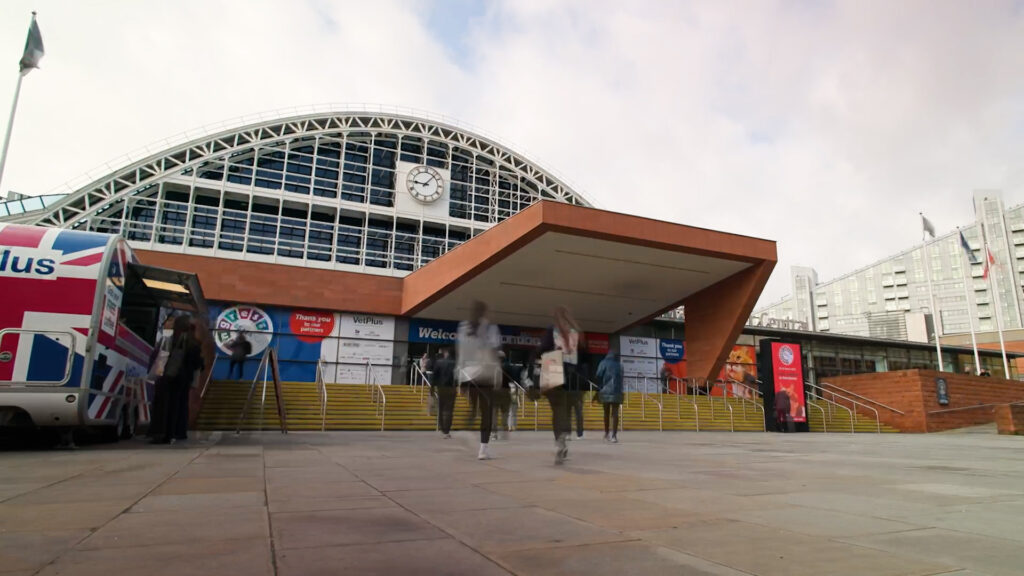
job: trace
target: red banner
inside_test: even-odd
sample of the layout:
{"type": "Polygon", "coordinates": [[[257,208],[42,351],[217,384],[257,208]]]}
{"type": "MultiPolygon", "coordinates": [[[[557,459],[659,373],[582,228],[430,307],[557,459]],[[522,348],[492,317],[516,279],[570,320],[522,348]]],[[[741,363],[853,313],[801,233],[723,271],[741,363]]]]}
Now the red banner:
{"type": "Polygon", "coordinates": [[[772,342],[771,347],[774,378],[774,386],[775,394],[788,394],[790,401],[790,413],[793,422],[806,422],[806,412],[801,354],[801,349],[799,344],[772,342]]]}
{"type": "Polygon", "coordinates": [[[587,353],[594,354],[599,354],[603,355],[608,353],[610,345],[609,342],[609,336],[610,335],[586,332],[585,335],[585,349],[587,353]]]}
{"type": "Polygon", "coordinates": [[[319,342],[329,335],[333,329],[335,322],[334,313],[303,310],[298,310],[293,312],[290,318],[289,325],[292,333],[300,340],[304,342],[313,343],[319,342]]]}

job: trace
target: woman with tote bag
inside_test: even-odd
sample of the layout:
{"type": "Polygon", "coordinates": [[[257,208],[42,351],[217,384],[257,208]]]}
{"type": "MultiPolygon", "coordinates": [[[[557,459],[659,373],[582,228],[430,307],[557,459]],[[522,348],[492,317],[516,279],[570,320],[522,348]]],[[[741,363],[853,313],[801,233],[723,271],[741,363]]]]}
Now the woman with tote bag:
{"type": "Polygon", "coordinates": [[[457,334],[457,360],[456,379],[459,383],[460,391],[463,385],[469,386],[476,393],[481,416],[480,429],[480,444],[478,459],[483,460],[490,459],[489,444],[493,415],[495,388],[502,383],[498,353],[501,343],[500,332],[497,325],[491,323],[486,317],[488,309],[486,304],[476,300],[471,307],[470,319],[459,323],[457,334]]]}

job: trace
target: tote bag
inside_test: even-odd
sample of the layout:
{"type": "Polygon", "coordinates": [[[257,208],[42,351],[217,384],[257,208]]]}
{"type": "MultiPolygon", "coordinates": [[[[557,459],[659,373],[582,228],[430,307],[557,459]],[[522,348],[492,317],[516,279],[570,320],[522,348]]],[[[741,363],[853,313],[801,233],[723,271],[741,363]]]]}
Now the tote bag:
{"type": "Polygon", "coordinates": [[[552,350],[541,355],[540,386],[541,391],[547,391],[564,385],[564,377],[563,354],[561,350],[552,350]]]}

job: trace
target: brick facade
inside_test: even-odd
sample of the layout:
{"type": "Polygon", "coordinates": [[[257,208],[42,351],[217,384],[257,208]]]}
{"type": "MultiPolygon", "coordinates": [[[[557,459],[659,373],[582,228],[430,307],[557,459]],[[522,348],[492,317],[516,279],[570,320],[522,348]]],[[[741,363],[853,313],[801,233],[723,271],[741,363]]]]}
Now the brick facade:
{"type": "MultiPolygon", "coordinates": [[[[833,377],[822,380],[821,384],[826,390],[832,384],[903,412],[901,414],[870,403],[877,411],[882,422],[905,432],[933,432],[995,422],[995,405],[1024,401],[1024,382],[1003,379],[925,370],[898,371],[833,377]],[[939,404],[935,379],[941,376],[947,381],[949,404],[945,406],[939,404]]],[[[859,407],[859,413],[872,413],[859,407]]]]}
{"type": "Polygon", "coordinates": [[[1024,435],[1024,404],[1006,404],[995,407],[995,417],[999,434],[1024,435]]]}

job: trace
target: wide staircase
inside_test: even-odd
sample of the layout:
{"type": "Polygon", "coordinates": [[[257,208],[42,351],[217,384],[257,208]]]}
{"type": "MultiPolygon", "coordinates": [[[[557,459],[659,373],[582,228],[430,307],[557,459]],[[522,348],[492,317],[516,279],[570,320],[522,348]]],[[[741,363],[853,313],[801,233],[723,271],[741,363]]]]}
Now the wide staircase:
{"type": "Polygon", "coordinates": [[[900,431],[878,421],[874,415],[866,415],[859,412],[854,416],[853,412],[846,408],[830,402],[821,400],[808,400],[807,413],[810,432],[847,433],[895,433],[900,431]]]}
{"type": "MultiPolygon", "coordinates": [[[[281,388],[288,430],[436,430],[435,417],[428,412],[430,388],[400,385],[376,387],[357,384],[326,384],[323,389],[316,383],[284,382],[281,388]],[[322,401],[326,389],[326,408],[322,401]]],[[[622,407],[622,429],[627,430],[681,430],[764,431],[764,419],[759,402],[731,398],[669,394],[645,394],[629,392],[622,407]]],[[[273,388],[269,383],[264,400],[262,383],[257,386],[241,419],[252,382],[216,381],[209,385],[196,426],[202,430],[269,430],[280,429],[273,388]]],[[[551,430],[551,414],[548,402],[542,397],[535,401],[522,396],[517,411],[517,430],[551,430]]],[[[592,393],[585,393],[584,426],[585,430],[603,431],[603,412],[601,404],[591,402],[592,393]]],[[[480,424],[470,421],[469,397],[464,395],[457,398],[453,422],[453,429],[471,429],[480,424]]]]}

